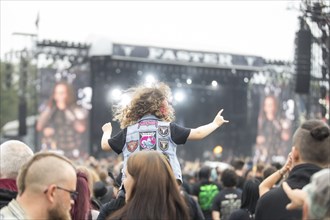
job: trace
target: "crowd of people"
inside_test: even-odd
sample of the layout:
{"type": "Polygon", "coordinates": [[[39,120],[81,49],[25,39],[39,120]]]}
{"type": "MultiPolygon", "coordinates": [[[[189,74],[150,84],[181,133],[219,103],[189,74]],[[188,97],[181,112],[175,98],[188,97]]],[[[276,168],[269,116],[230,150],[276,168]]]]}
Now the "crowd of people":
{"type": "Polygon", "coordinates": [[[324,121],[314,119],[308,120],[301,124],[292,137],[292,146],[285,164],[262,163],[249,167],[246,161],[236,158],[231,161],[229,167],[225,169],[200,164],[192,170],[180,163],[176,155],[176,145],[185,143],[187,139],[196,140],[204,138],[221,126],[229,122],[222,117],[222,110],[217,114],[212,122],[197,128],[185,128],[173,123],[174,113],[170,103],[170,90],[166,84],[150,87],[137,87],[129,90],[133,94],[131,104],[117,109],[115,117],[120,123],[123,130],[113,136],[111,123],[107,123],[102,127],[103,133],[101,144],[102,149],[110,150],[123,155],[123,160],[117,156],[101,159],[90,157],[85,161],[80,158],[72,159],[54,152],[32,152],[30,147],[20,141],[12,140],[2,143],[0,147],[0,219],[86,219],[90,220],[135,219],[202,219],[225,220],[312,219],[330,219],[330,128],[324,121]]]}

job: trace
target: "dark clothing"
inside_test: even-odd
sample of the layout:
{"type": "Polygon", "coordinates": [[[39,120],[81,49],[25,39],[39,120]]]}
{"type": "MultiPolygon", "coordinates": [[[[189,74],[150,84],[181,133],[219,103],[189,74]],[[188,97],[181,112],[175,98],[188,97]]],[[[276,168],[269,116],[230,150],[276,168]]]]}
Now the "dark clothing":
{"type": "Polygon", "coordinates": [[[67,116],[67,111],[69,112],[70,111],[72,115],[74,115],[73,111],[71,109],[61,110],[57,109],[54,114],[52,118],[52,125],[56,131],[55,136],[55,137],[57,148],[65,151],[69,151],[76,148],[78,146],[80,146],[81,139],[78,133],[75,131],[74,126],[74,120],[76,119],[69,120],[67,116]]]}
{"type": "Polygon", "coordinates": [[[241,205],[241,197],[242,191],[236,188],[224,188],[224,189],[220,191],[216,197],[214,198],[212,207],[212,211],[216,211],[220,212],[220,219],[223,220],[227,220],[232,212],[239,209],[241,205]]]}
{"type": "Polygon", "coordinates": [[[171,166],[174,173],[176,179],[182,182],[182,173],[180,164],[176,153],[177,149],[177,145],[184,144],[189,136],[191,129],[179,126],[178,124],[162,121],[154,115],[144,115],[138,122],[134,124],[129,126],[114,136],[108,139],[108,143],[114,151],[118,154],[123,154],[124,161],[124,165],[123,170],[125,169],[128,159],[132,153],[140,151],[149,150],[155,150],[162,153],[167,159],[171,166]]]}
{"type": "Polygon", "coordinates": [[[87,118],[88,114],[87,110],[75,104],[72,105],[63,110],[60,109],[55,106],[49,110],[49,114],[42,129],[42,134],[46,128],[50,128],[54,129],[54,134],[50,136],[46,136],[43,134],[41,141],[42,146],[42,150],[59,150],[63,151],[64,155],[70,158],[74,156],[73,151],[76,149],[83,150],[85,146],[84,139],[84,134],[76,129],[78,123],[87,128],[87,118]]]}
{"type": "Polygon", "coordinates": [[[205,220],[204,215],[198,203],[194,200],[192,196],[191,196],[187,193],[183,191],[184,192],[182,192],[186,202],[188,204],[190,219],[193,220],[205,220]]]}
{"type": "Polygon", "coordinates": [[[236,184],[237,188],[238,188],[242,190],[243,190],[243,187],[245,182],[245,178],[241,176],[238,176],[237,186],[236,184]]]}
{"type": "Polygon", "coordinates": [[[185,191],[186,192],[191,195],[192,193],[192,187],[188,182],[187,180],[183,179],[183,183],[181,185],[181,189],[185,191]]]}
{"type": "Polygon", "coordinates": [[[108,216],[109,216],[121,208],[125,205],[125,197],[123,197],[119,196],[117,199],[113,199],[109,202],[104,204],[101,208],[99,214],[97,218],[97,220],[106,220],[108,216]]]}
{"type": "MultiPolygon", "coordinates": [[[[270,219],[279,220],[297,219],[302,220],[302,210],[287,210],[286,206],[290,201],[283,189],[281,185],[280,187],[274,188],[269,191],[265,194],[259,198],[256,208],[255,219],[258,220],[272,220],[270,219]]],[[[301,189],[310,182],[310,177],[315,173],[322,169],[314,164],[305,163],[296,166],[292,169],[286,181],[292,189],[301,189]]]]}
{"type": "Polygon", "coordinates": [[[212,211],[211,209],[214,197],[216,196],[221,189],[221,186],[218,184],[217,183],[206,180],[202,180],[201,182],[194,184],[192,190],[192,195],[196,196],[198,198],[198,202],[200,206],[202,209],[202,211],[206,220],[212,219],[212,211]],[[201,188],[205,188],[205,186],[216,186],[217,188],[215,192],[216,193],[212,193],[213,196],[209,195],[205,194],[208,198],[208,200],[205,200],[204,196],[200,194],[201,190],[201,188]],[[208,203],[210,203],[209,208],[206,209],[202,207],[206,207],[208,203]]]}
{"type": "Polygon", "coordinates": [[[240,209],[235,211],[230,215],[230,216],[228,220],[252,220],[254,219],[253,215],[252,215],[247,211],[249,210],[244,209],[240,209]]]}
{"type": "Polygon", "coordinates": [[[4,189],[0,189],[0,209],[4,207],[5,206],[7,206],[9,202],[13,199],[15,199],[17,195],[17,192],[16,192],[9,190],[4,189]]]}
{"type": "Polygon", "coordinates": [[[278,152],[280,151],[281,141],[281,127],[280,120],[276,118],[273,120],[269,120],[265,117],[262,121],[259,118],[259,123],[258,135],[265,137],[265,142],[263,145],[264,149],[265,147],[267,151],[268,160],[271,156],[278,155],[283,155],[284,152],[278,152]]]}
{"type": "Polygon", "coordinates": [[[91,206],[93,210],[100,210],[100,209],[102,205],[102,203],[97,199],[93,197],[91,199],[91,206]]]}
{"type": "Polygon", "coordinates": [[[16,198],[17,194],[17,189],[16,180],[10,179],[0,179],[0,209],[8,205],[8,204],[11,200],[16,198]]]}
{"type": "MultiPolygon", "coordinates": [[[[178,125],[174,123],[170,123],[170,127],[171,137],[175,144],[176,143],[178,145],[185,144],[186,141],[190,133],[190,129],[178,125]]],[[[110,139],[108,140],[109,144],[114,151],[118,154],[122,153],[123,148],[125,145],[126,140],[127,128],[125,128],[110,139]]]]}
{"type": "Polygon", "coordinates": [[[263,177],[259,176],[255,176],[254,178],[257,179],[260,183],[265,179],[263,177]]]}

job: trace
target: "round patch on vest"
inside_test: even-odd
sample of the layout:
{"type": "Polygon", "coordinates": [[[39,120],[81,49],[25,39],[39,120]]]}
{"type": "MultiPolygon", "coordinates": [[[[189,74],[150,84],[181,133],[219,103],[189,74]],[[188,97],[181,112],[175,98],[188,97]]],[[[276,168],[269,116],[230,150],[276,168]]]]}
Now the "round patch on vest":
{"type": "Polygon", "coordinates": [[[135,141],[131,141],[127,143],[127,148],[129,152],[133,152],[137,149],[138,143],[138,142],[136,139],[135,141]]]}

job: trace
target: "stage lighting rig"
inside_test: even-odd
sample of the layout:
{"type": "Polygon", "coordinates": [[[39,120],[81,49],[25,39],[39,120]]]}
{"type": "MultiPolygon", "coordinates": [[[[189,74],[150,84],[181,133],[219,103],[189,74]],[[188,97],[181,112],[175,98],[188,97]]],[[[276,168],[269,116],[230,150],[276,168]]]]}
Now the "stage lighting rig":
{"type": "MultiPolygon", "coordinates": [[[[303,0],[300,7],[302,14],[302,18],[304,22],[308,23],[311,28],[312,40],[312,46],[311,50],[312,56],[311,65],[313,69],[311,71],[312,75],[314,74],[311,79],[317,82],[321,86],[326,85],[328,91],[328,95],[330,98],[330,2],[325,0],[317,0],[313,1],[309,0],[303,0]]],[[[330,111],[330,104],[328,107],[328,114],[330,111]]],[[[330,124],[330,116],[328,120],[330,124]]],[[[318,95],[318,92],[314,93],[318,95]]]]}
{"type": "Polygon", "coordinates": [[[68,69],[76,65],[84,63],[89,60],[89,53],[90,45],[89,45],[85,43],[79,43],[62,41],[58,41],[46,40],[47,39],[40,41],[37,42],[36,47],[37,47],[35,55],[37,57],[42,54],[45,55],[49,60],[50,58],[55,61],[61,60],[60,61],[68,60],[69,61],[71,65],[68,69]]]}

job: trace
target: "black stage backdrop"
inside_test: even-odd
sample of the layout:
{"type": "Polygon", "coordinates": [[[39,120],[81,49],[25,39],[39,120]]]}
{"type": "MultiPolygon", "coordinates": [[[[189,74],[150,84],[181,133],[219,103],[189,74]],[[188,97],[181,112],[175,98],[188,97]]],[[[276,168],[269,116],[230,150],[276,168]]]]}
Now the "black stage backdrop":
{"type": "MultiPolygon", "coordinates": [[[[209,158],[214,147],[219,145],[223,147],[223,153],[221,159],[231,158],[233,156],[252,156],[252,147],[255,143],[257,128],[257,121],[260,101],[259,97],[248,97],[248,81],[252,76],[255,71],[243,68],[239,69],[201,66],[183,65],[178,65],[165,63],[145,62],[126,60],[120,60],[110,56],[96,56],[91,58],[92,85],[93,91],[91,119],[91,153],[98,157],[104,157],[110,154],[101,150],[100,143],[102,132],[101,127],[106,122],[112,121],[112,111],[113,103],[109,94],[113,88],[119,87],[124,89],[141,84],[148,73],[153,73],[158,80],[169,84],[173,92],[178,87],[184,91],[186,95],[186,100],[182,103],[173,106],[176,112],[176,123],[186,127],[194,128],[212,121],[214,117],[221,108],[224,108],[223,116],[231,122],[224,125],[202,141],[188,141],[184,146],[178,146],[178,150],[177,154],[182,158],[188,160],[193,160],[197,158],[204,160],[209,158]],[[209,86],[214,79],[218,82],[218,87],[215,89],[209,86]],[[188,78],[192,79],[192,84],[188,85],[185,80],[188,78]],[[248,99],[253,99],[253,105],[248,105],[248,99]]],[[[113,135],[119,131],[119,122],[113,122],[113,135]]]]}

